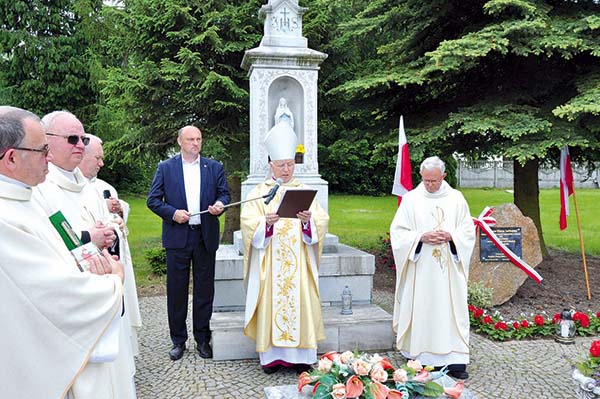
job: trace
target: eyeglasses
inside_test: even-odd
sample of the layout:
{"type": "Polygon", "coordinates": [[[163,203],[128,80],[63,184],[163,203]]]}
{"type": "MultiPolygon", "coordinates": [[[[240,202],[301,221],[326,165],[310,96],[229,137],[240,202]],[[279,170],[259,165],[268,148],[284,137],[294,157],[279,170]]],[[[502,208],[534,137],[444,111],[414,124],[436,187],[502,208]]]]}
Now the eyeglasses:
{"type": "Polygon", "coordinates": [[[67,140],[68,143],[72,145],[77,145],[80,139],[82,139],[81,140],[85,147],[89,144],[90,138],[86,136],[73,135],[65,136],[57,134],[51,133],[46,133],[46,135],[52,136],[61,137],[67,140]]]}
{"type": "Polygon", "coordinates": [[[49,145],[45,144],[42,148],[38,149],[21,147],[11,147],[6,150],[0,157],[0,160],[3,159],[9,149],[19,150],[36,152],[40,152],[45,157],[48,155],[49,151],[49,145]]]}

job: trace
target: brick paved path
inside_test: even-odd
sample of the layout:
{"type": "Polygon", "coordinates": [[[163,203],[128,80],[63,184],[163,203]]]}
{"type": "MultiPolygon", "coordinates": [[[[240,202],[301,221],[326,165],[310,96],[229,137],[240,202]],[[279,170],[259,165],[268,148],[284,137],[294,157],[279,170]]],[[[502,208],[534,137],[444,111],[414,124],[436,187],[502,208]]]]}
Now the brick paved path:
{"type": "MultiPolygon", "coordinates": [[[[140,354],[136,362],[137,367],[136,382],[139,399],[204,399],[263,398],[264,386],[295,384],[297,376],[293,371],[285,371],[267,375],[262,372],[257,360],[225,361],[213,361],[200,358],[195,350],[193,339],[188,341],[188,349],[181,360],[174,362],[169,359],[168,352],[171,346],[168,333],[166,310],[166,297],[143,297],[140,301],[144,326],[140,336],[140,354]]],[[[468,370],[471,377],[466,382],[466,386],[478,395],[480,399],[501,399],[544,398],[561,399],[574,398],[574,387],[569,377],[570,367],[567,359],[575,359],[578,354],[586,353],[593,338],[576,338],[576,345],[560,345],[549,339],[545,340],[498,342],[488,340],[476,334],[471,334],[471,364],[468,370]]],[[[390,295],[383,292],[374,292],[374,301],[385,309],[390,310],[390,295]]],[[[386,352],[393,364],[400,364],[403,360],[396,352],[386,352]]]]}

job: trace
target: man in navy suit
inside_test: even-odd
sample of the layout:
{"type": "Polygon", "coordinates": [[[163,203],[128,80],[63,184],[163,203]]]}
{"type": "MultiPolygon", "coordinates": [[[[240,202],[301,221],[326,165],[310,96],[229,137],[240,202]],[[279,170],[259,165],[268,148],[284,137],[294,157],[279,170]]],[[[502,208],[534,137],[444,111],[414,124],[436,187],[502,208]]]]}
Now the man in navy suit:
{"type": "Polygon", "coordinates": [[[147,207],[163,219],[162,240],[163,246],[166,250],[167,274],[167,303],[170,334],[173,346],[169,353],[171,360],[181,359],[186,348],[185,344],[188,338],[186,322],[187,317],[190,262],[192,266],[193,284],[193,333],[200,356],[204,358],[212,358],[210,322],[214,293],[215,258],[219,245],[220,227],[218,217],[224,210],[224,206],[230,202],[230,194],[222,163],[199,156],[202,145],[202,132],[194,126],[186,126],[178,131],[178,143],[181,149],[181,153],[159,164],[147,200],[147,207]],[[205,210],[209,211],[198,216],[199,212],[205,210]]]}

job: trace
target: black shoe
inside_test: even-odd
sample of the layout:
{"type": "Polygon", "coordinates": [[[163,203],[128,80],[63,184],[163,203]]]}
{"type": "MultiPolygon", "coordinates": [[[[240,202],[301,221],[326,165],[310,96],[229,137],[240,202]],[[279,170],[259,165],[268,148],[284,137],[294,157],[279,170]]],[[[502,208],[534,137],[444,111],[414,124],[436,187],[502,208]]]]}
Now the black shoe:
{"type": "Polygon", "coordinates": [[[181,359],[186,348],[185,344],[175,344],[169,352],[169,356],[171,360],[175,361],[181,359]]]}
{"type": "Polygon", "coordinates": [[[264,373],[268,374],[272,374],[278,371],[281,367],[280,365],[274,365],[276,366],[267,367],[263,366],[262,368],[264,373]]]}
{"type": "Polygon", "coordinates": [[[296,364],[295,363],[294,368],[297,374],[301,374],[301,373],[306,371],[307,373],[312,367],[312,366],[308,364],[296,364]]]}
{"type": "Polygon", "coordinates": [[[448,374],[449,375],[454,378],[457,379],[461,380],[465,380],[469,378],[469,375],[467,371],[449,371],[448,374]]]}
{"type": "Polygon", "coordinates": [[[213,354],[212,349],[210,345],[207,341],[197,344],[197,350],[199,354],[202,358],[208,359],[213,357],[213,354]]]}
{"type": "Polygon", "coordinates": [[[456,379],[465,380],[469,378],[469,375],[466,370],[466,364],[451,364],[449,365],[448,366],[448,375],[456,379]]]}

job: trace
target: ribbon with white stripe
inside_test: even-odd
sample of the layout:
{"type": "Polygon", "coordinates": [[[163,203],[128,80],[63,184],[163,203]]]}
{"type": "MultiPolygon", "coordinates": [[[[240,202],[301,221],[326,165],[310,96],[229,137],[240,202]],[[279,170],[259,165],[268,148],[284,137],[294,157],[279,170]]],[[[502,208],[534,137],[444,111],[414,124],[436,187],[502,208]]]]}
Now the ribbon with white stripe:
{"type": "Polygon", "coordinates": [[[494,209],[490,207],[486,207],[481,213],[478,218],[473,218],[475,225],[483,231],[492,242],[510,261],[538,283],[539,283],[543,280],[542,276],[513,252],[503,243],[500,240],[491,228],[491,226],[496,224],[496,220],[490,216],[494,209]]]}

